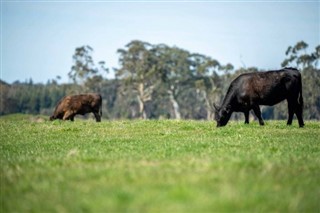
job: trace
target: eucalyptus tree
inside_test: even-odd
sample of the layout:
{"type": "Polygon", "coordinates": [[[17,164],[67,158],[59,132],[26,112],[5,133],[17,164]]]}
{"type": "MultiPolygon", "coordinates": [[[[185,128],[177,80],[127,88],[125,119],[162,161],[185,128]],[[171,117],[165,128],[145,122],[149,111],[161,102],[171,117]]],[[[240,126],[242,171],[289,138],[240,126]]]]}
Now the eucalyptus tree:
{"type": "Polygon", "coordinates": [[[317,67],[319,62],[320,56],[320,45],[319,45],[315,48],[315,52],[314,52],[310,54],[307,53],[307,49],[309,45],[305,42],[303,41],[299,41],[298,43],[293,46],[289,46],[287,49],[285,55],[286,53],[287,58],[283,61],[281,65],[284,67],[287,66],[294,66],[302,70],[309,67],[317,67]]]}
{"type": "Polygon", "coordinates": [[[85,79],[91,76],[96,74],[98,71],[94,65],[93,59],[91,55],[93,51],[93,48],[87,45],[76,48],[73,57],[72,55],[74,65],[72,65],[71,70],[68,74],[69,78],[75,83],[80,83],[80,84],[84,83],[85,79]]]}
{"type": "Polygon", "coordinates": [[[145,119],[147,118],[146,108],[145,107],[147,102],[152,100],[152,94],[156,86],[159,82],[159,78],[157,76],[155,62],[155,58],[152,49],[152,45],[146,42],[143,42],[138,40],[134,40],[127,44],[124,49],[119,49],[118,52],[120,55],[119,61],[120,63],[120,68],[115,70],[116,77],[122,80],[122,94],[125,95],[128,93],[128,90],[133,90],[130,92],[134,92],[139,105],[139,117],[145,119]]]}
{"type": "Polygon", "coordinates": [[[157,65],[156,67],[161,76],[161,80],[163,85],[166,89],[167,94],[173,110],[173,114],[172,117],[176,119],[181,119],[182,117],[180,109],[180,105],[178,101],[178,98],[183,90],[187,89],[190,85],[190,80],[192,79],[192,75],[190,67],[191,63],[190,62],[190,53],[177,47],[170,47],[161,43],[160,45],[156,45],[154,50],[157,60],[157,65]]]}
{"type": "Polygon", "coordinates": [[[198,54],[190,54],[191,68],[192,72],[196,90],[200,97],[200,101],[204,102],[206,113],[206,119],[210,121],[213,117],[213,113],[212,107],[213,105],[212,100],[215,100],[217,96],[218,86],[215,82],[216,78],[220,78],[218,77],[217,72],[221,67],[220,63],[216,60],[204,55],[198,54]]]}
{"type": "Polygon", "coordinates": [[[88,45],[85,45],[80,47],[76,48],[73,56],[73,62],[74,64],[72,65],[71,70],[68,74],[69,78],[73,81],[74,84],[79,84],[84,87],[82,89],[86,90],[87,91],[93,91],[98,92],[100,91],[100,87],[102,83],[103,78],[101,74],[101,72],[108,72],[108,70],[105,66],[105,62],[103,61],[99,62],[97,66],[94,61],[92,56],[93,50],[93,48],[88,45]]]}

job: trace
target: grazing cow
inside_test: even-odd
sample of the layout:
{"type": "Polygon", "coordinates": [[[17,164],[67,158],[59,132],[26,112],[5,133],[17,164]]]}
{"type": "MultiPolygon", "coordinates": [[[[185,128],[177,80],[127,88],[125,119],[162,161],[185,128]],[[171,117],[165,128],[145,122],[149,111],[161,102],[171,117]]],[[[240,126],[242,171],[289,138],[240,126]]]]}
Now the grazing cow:
{"type": "Polygon", "coordinates": [[[302,116],[303,108],[302,85],[300,72],[296,69],[292,68],[285,68],[281,70],[264,72],[248,73],[242,74],[232,81],[221,106],[219,107],[214,105],[215,111],[215,119],[217,122],[217,127],[225,126],[228,122],[232,113],[235,112],[243,112],[245,116],[245,123],[249,124],[249,111],[252,109],[259,120],[259,125],[264,125],[259,105],[267,105],[272,106],[286,99],[288,104],[288,119],[287,124],[291,126],[294,113],[296,114],[300,127],[304,127],[304,122],[302,116]]]}
{"type": "Polygon", "coordinates": [[[53,114],[50,118],[51,121],[57,119],[69,120],[74,121],[74,119],[75,115],[79,114],[84,115],[84,114],[92,112],[93,113],[95,117],[97,122],[101,121],[102,112],[101,108],[102,104],[102,99],[100,94],[90,93],[88,94],[81,94],[79,95],[67,96],[61,99],[57,105],[53,114]]]}

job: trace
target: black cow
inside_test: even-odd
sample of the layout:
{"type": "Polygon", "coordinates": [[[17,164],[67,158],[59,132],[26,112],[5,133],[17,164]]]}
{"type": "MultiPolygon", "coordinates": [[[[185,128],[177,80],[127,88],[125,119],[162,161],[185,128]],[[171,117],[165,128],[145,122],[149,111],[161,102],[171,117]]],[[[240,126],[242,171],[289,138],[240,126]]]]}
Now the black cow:
{"type": "Polygon", "coordinates": [[[95,117],[97,122],[101,121],[102,112],[101,108],[102,104],[102,99],[100,94],[92,93],[88,93],[90,94],[83,94],[77,95],[67,96],[61,99],[57,105],[53,114],[50,118],[51,121],[57,119],[69,120],[74,121],[74,119],[75,115],[79,114],[84,115],[84,114],[92,112],[93,113],[95,117]]]}
{"type": "Polygon", "coordinates": [[[245,123],[249,123],[249,111],[252,109],[259,120],[260,125],[264,125],[259,105],[267,105],[272,106],[286,99],[288,104],[288,115],[289,113],[287,124],[291,126],[294,113],[296,114],[300,127],[304,127],[304,123],[302,115],[303,109],[302,84],[300,72],[296,69],[292,68],[285,68],[281,70],[264,72],[248,73],[242,74],[232,81],[221,106],[219,107],[215,106],[215,119],[217,122],[217,127],[225,126],[228,122],[232,113],[235,112],[243,112],[245,116],[245,123]]]}

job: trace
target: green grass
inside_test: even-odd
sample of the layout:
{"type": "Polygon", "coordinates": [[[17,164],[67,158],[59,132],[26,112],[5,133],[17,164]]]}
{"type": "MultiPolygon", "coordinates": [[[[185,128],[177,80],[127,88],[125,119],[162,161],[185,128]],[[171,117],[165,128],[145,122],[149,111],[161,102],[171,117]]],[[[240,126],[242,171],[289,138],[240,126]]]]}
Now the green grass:
{"type": "Polygon", "coordinates": [[[100,124],[90,120],[76,120],[75,122],[47,121],[42,117],[16,115],[0,117],[1,199],[1,212],[222,212],[239,211],[262,212],[320,212],[320,122],[307,121],[305,128],[298,128],[296,119],[293,126],[287,126],[285,121],[266,121],[266,126],[260,127],[255,121],[246,126],[241,122],[232,122],[223,128],[216,128],[214,122],[200,121],[153,120],[113,121],[104,120],[100,124]]]}

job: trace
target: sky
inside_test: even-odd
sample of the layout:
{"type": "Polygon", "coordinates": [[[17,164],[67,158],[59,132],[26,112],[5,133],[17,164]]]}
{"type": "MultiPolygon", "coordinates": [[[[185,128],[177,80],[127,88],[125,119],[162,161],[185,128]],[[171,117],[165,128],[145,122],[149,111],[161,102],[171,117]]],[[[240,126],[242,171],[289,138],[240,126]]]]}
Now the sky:
{"type": "Polygon", "coordinates": [[[72,82],[67,77],[73,63],[72,58],[75,48],[85,45],[91,46],[94,51],[92,55],[95,62],[104,61],[111,72],[103,77],[114,78],[113,68],[119,67],[117,50],[124,47],[131,41],[136,39],[154,44],[166,44],[170,46],[176,46],[194,53],[204,54],[217,60],[222,64],[231,63],[236,68],[253,66],[266,70],[279,69],[284,58],[286,49],[302,40],[309,44],[308,51],[312,52],[316,46],[320,44],[320,1],[256,1],[252,0],[240,1],[165,1],[67,1],[1,1],[1,62],[0,79],[10,83],[17,81],[24,82],[30,79],[37,83],[45,83],[60,76],[60,83],[72,82]]]}

